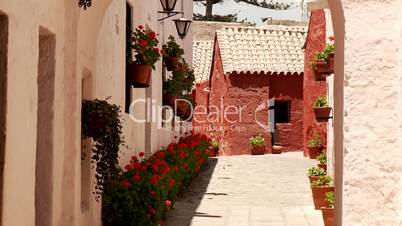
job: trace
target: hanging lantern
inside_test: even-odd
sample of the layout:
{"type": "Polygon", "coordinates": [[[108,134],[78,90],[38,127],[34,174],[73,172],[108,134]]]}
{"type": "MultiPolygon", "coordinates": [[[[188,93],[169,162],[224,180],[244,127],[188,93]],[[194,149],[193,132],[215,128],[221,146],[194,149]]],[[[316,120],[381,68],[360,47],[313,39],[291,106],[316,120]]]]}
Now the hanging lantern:
{"type": "Polygon", "coordinates": [[[85,11],[89,6],[90,8],[92,5],[92,0],[80,0],[78,1],[78,5],[81,9],[83,7],[85,11]]]}
{"type": "Polygon", "coordinates": [[[172,12],[175,8],[175,6],[177,2],[177,0],[160,0],[164,12],[172,12]]]}
{"type": "Polygon", "coordinates": [[[181,39],[184,39],[186,36],[188,32],[191,25],[192,21],[184,18],[182,18],[174,20],[178,34],[181,39]]]}

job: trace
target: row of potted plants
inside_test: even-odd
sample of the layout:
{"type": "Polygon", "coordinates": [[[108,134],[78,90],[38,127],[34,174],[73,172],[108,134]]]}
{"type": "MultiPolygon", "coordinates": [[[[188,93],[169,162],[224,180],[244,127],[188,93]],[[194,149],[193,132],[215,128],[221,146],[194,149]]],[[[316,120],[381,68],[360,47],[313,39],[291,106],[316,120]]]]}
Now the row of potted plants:
{"type": "Polygon", "coordinates": [[[314,205],[315,209],[323,211],[322,212],[323,219],[326,226],[334,226],[334,188],[333,179],[327,175],[327,165],[326,167],[327,161],[327,157],[325,151],[316,157],[316,160],[319,162],[317,167],[313,167],[309,169],[307,174],[309,178],[310,184],[312,191],[314,205]]]}
{"type": "Polygon", "coordinates": [[[105,226],[127,226],[146,225],[153,226],[162,225],[166,216],[167,211],[172,209],[178,193],[184,190],[197,175],[206,163],[208,157],[211,144],[211,140],[204,135],[196,134],[191,134],[190,136],[182,138],[176,143],[172,143],[166,148],[157,152],[147,159],[144,159],[144,152],[132,157],[130,163],[113,176],[112,181],[105,186],[103,194],[103,209],[102,213],[103,221],[105,226]]]}
{"type": "Polygon", "coordinates": [[[182,56],[184,55],[184,51],[176,41],[173,36],[169,36],[169,41],[162,46],[162,50],[158,48],[159,43],[156,32],[148,31],[140,24],[132,33],[131,38],[128,43],[134,53],[134,57],[131,57],[131,53],[127,55],[127,79],[129,84],[135,86],[133,87],[142,88],[149,87],[152,69],[155,70],[156,63],[163,57],[163,62],[168,71],[174,71],[180,68],[180,62],[184,64],[182,56]]]}
{"type": "Polygon", "coordinates": [[[184,51],[176,42],[173,36],[170,36],[167,44],[163,46],[164,62],[166,67],[168,71],[172,71],[171,75],[164,82],[163,86],[164,90],[163,95],[163,101],[164,105],[168,105],[174,108],[176,114],[184,120],[188,120],[192,118],[192,114],[195,103],[193,95],[193,89],[195,82],[195,76],[194,71],[190,68],[188,64],[183,57],[184,51]]]}

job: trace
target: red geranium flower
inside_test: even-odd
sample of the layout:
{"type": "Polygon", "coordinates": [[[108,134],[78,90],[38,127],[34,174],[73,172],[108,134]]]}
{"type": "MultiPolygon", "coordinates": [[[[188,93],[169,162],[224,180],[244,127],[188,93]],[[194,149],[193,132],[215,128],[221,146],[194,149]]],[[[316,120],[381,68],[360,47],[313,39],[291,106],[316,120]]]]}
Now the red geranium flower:
{"type": "Polygon", "coordinates": [[[156,210],[153,208],[149,208],[149,210],[148,211],[151,216],[156,214],[156,210]]]}
{"type": "Polygon", "coordinates": [[[148,33],[150,34],[148,34],[151,39],[155,39],[156,37],[156,33],[152,31],[150,32],[148,33]]]}
{"type": "Polygon", "coordinates": [[[127,171],[131,171],[133,168],[133,166],[131,165],[126,165],[125,168],[127,171]]]}
{"type": "Polygon", "coordinates": [[[144,152],[140,152],[139,155],[140,157],[144,157],[145,155],[145,153],[144,152]]]}
{"type": "Polygon", "coordinates": [[[140,181],[141,178],[140,175],[135,175],[131,178],[135,181],[140,181]]]}
{"type": "Polygon", "coordinates": [[[174,179],[170,179],[169,182],[169,187],[172,188],[173,187],[175,183],[174,179]]]}
{"type": "Polygon", "coordinates": [[[132,186],[131,185],[127,180],[125,180],[121,182],[121,185],[128,188],[132,186]]]}
{"type": "Polygon", "coordinates": [[[141,166],[140,169],[142,171],[146,171],[147,170],[147,166],[141,166]]]}
{"type": "Polygon", "coordinates": [[[166,200],[165,203],[166,206],[169,207],[171,206],[171,201],[170,200],[166,200]]]}
{"type": "Polygon", "coordinates": [[[159,183],[160,177],[159,175],[153,175],[150,181],[151,184],[153,185],[157,185],[159,183]]]}
{"type": "Polygon", "coordinates": [[[157,173],[158,169],[159,171],[159,166],[155,164],[156,165],[152,165],[152,167],[151,167],[154,173],[157,173]]]}
{"type": "Polygon", "coordinates": [[[148,42],[149,41],[143,39],[139,40],[139,43],[138,43],[141,48],[146,48],[144,47],[148,46],[148,42]]]}
{"type": "Polygon", "coordinates": [[[185,170],[187,167],[187,163],[182,163],[182,166],[185,170]]]}
{"type": "Polygon", "coordinates": [[[138,28],[139,29],[141,30],[145,28],[144,27],[143,25],[139,25],[138,28]]]}
{"type": "Polygon", "coordinates": [[[132,164],[135,169],[137,169],[141,168],[141,164],[137,162],[135,162],[132,164]]]}
{"type": "Polygon", "coordinates": [[[149,192],[149,193],[151,197],[155,197],[156,196],[156,192],[152,190],[149,192]]]}
{"type": "Polygon", "coordinates": [[[132,156],[132,158],[130,158],[134,161],[137,161],[138,160],[136,156],[132,156]]]}
{"type": "Polygon", "coordinates": [[[179,170],[178,166],[174,165],[173,168],[176,172],[177,171],[179,170]]]}

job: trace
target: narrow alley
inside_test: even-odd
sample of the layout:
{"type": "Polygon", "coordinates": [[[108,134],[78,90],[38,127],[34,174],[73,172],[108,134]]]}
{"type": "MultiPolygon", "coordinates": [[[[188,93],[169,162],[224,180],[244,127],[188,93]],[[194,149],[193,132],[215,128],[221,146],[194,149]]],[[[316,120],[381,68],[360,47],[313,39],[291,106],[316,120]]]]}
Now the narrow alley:
{"type": "Polygon", "coordinates": [[[305,159],[300,153],[287,153],[280,155],[244,156],[221,157],[209,159],[209,163],[205,170],[196,178],[185,193],[181,195],[175,205],[175,209],[169,213],[166,226],[221,226],[225,225],[233,226],[323,226],[321,211],[314,210],[310,187],[306,173],[308,168],[315,165],[316,161],[305,159]]]}

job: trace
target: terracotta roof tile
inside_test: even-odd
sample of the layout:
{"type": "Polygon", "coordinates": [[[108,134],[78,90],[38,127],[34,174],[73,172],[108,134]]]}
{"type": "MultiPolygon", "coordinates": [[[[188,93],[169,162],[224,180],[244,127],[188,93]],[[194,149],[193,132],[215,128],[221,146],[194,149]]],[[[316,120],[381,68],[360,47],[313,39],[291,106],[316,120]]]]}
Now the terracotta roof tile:
{"type": "Polygon", "coordinates": [[[197,83],[209,80],[210,76],[211,69],[213,57],[213,46],[214,42],[212,41],[194,41],[193,44],[193,66],[196,79],[197,83]]]}
{"type": "Polygon", "coordinates": [[[238,27],[229,27],[223,28],[217,31],[217,35],[221,53],[224,71],[225,73],[238,72],[266,72],[303,73],[304,69],[304,52],[302,48],[306,39],[307,31],[307,27],[301,26],[280,26],[275,25],[271,26],[265,26],[262,28],[238,27]]]}

